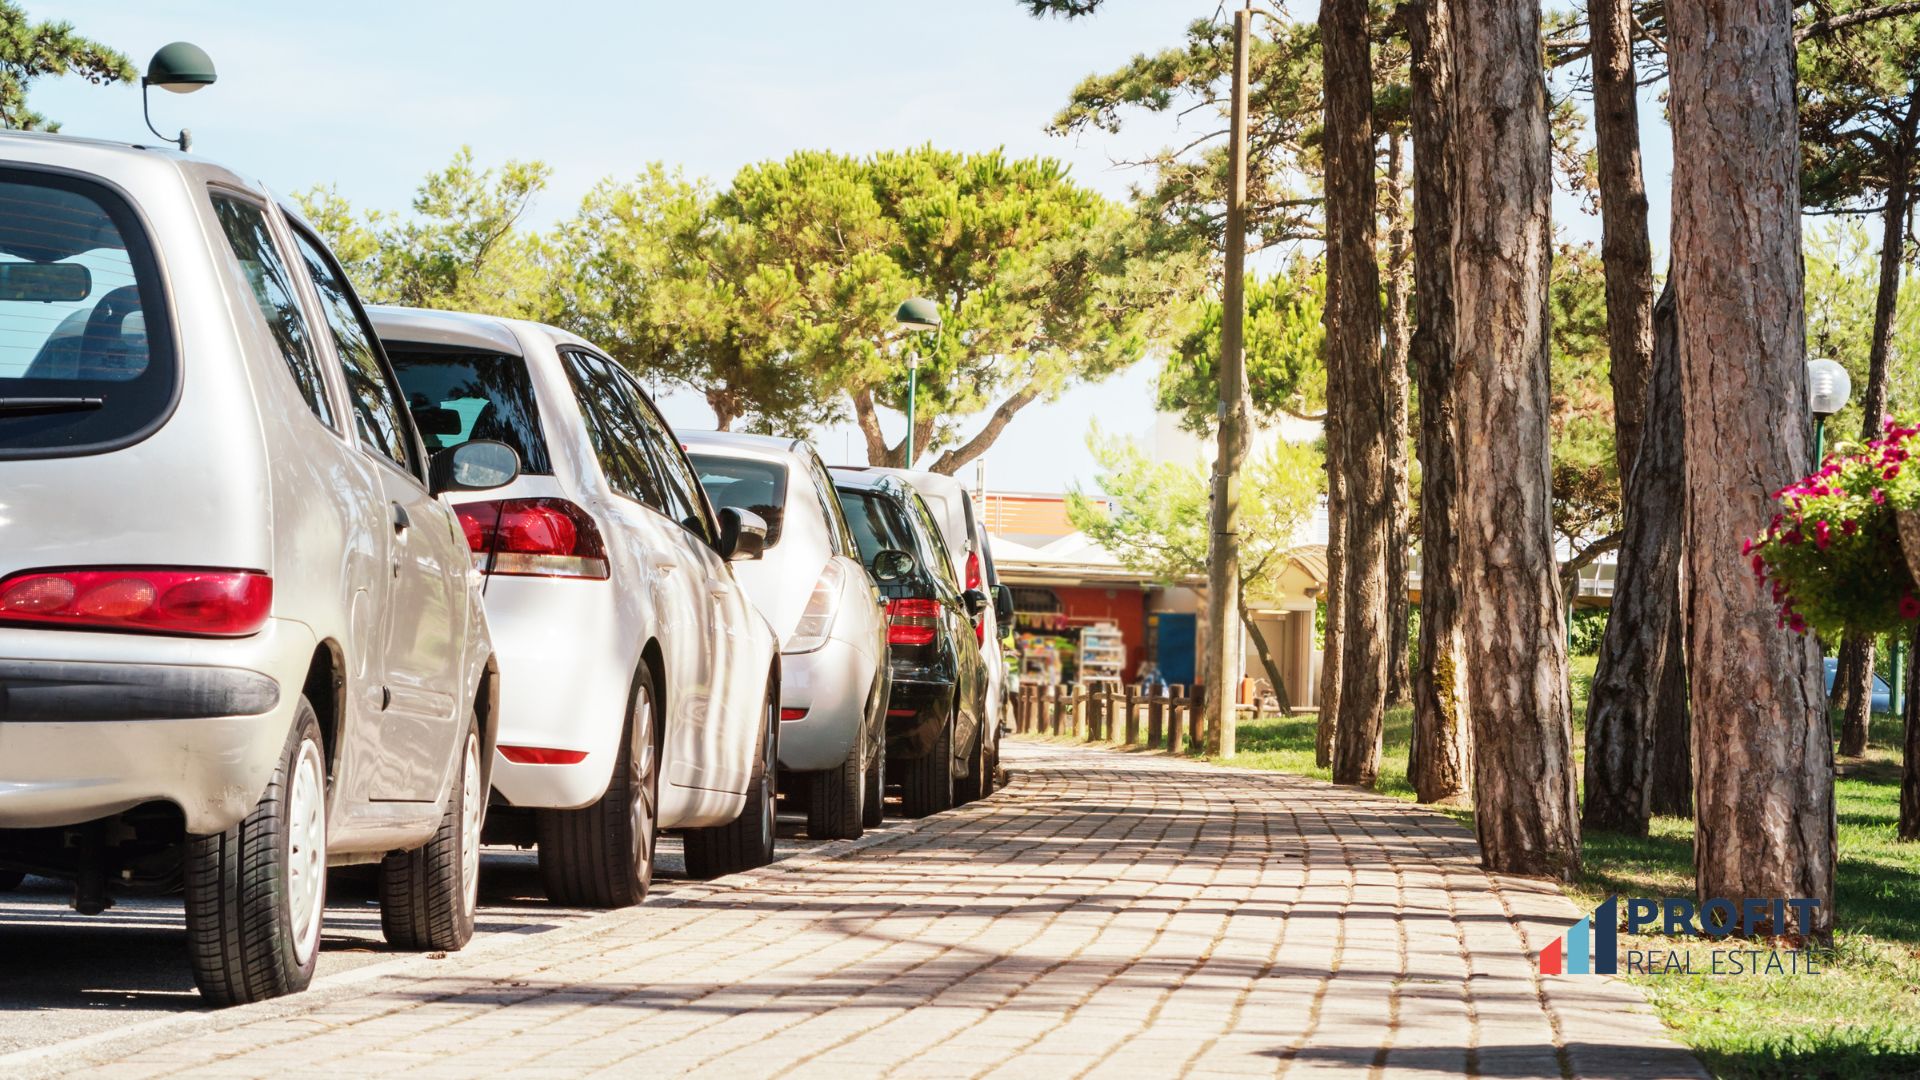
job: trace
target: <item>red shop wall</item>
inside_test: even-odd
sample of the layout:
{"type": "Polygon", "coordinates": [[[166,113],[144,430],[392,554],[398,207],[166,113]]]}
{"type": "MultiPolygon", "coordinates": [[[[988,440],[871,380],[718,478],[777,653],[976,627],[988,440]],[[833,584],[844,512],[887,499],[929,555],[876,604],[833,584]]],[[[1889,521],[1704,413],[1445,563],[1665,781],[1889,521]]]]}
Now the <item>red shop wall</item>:
{"type": "Polygon", "coordinates": [[[1059,597],[1066,615],[1071,622],[1081,625],[1108,620],[1120,627],[1127,649],[1126,680],[1132,682],[1146,658],[1145,622],[1146,592],[1135,588],[1055,587],[1052,591],[1059,597]]]}

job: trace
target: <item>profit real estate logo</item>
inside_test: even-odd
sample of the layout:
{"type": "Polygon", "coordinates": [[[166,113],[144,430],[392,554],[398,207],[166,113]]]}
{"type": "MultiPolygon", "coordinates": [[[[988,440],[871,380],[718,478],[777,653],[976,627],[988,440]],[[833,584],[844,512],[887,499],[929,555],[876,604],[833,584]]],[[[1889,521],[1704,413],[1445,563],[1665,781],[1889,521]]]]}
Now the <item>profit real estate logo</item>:
{"type": "MultiPolygon", "coordinates": [[[[1685,949],[1621,947],[1620,897],[1610,897],[1539,953],[1537,964],[1540,975],[1676,974],[1751,975],[1818,974],[1822,956],[1810,948],[1716,948],[1702,955],[1685,949]]],[[[1726,939],[1737,932],[1744,938],[1767,928],[1809,924],[1820,901],[1810,898],[1713,898],[1699,904],[1687,898],[1635,898],[1626,898],[1625,932],[1630,935],[1660,933],[1672,937],[1726,939]]]]}

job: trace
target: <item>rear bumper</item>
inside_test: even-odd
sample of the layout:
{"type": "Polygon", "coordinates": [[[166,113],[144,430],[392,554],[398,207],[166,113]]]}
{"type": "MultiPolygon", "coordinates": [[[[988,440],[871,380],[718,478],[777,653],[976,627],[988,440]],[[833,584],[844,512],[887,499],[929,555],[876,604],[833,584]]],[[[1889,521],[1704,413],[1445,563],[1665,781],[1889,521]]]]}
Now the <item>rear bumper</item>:
{"type": "Polygon", "coordinates": [[[876,663],[850,643],[834,639],[813,652],[782,654],[781,704],[783,709],[805,709],[805,717],[780,723],[779,765],[792,771],[819,771],[837,767],[847,759],[867,718],[868,695],[875,685],[876,663]]]}
{"type": "Polygon", "coordinates": [[[281,753],[296,704],[300,684],[316,643],[304,624],[277,619],[252,638],[219,641],[44,631],[0,630],[0,829],[68,826],[109,817],[147,802],[166,801],[181,808],[189,834],[223,832],[251,812],[281,753]]]}
{"type": "Polygon", "coordinates": [[[617,599],[607,582],[495,576],[489,580],[484,601],[502,679],[497,746],[523,746],[584,752],[586,757],[576,764],[521,764],[510,761],[496,748],[490,774],[493,790],[513,807],[575,809],[596,802],[607,789],[626,721],[640,644],[622,630],[617,599]]]}
{"type": "Polygon", "coordinates": [[[903,680],[896,676],[892,684],[886,721],[886,746],[888,756],[909,759],[921,757],[932,751],[942,726],[949,723],[955,688],[952,682],[903,680]]]}

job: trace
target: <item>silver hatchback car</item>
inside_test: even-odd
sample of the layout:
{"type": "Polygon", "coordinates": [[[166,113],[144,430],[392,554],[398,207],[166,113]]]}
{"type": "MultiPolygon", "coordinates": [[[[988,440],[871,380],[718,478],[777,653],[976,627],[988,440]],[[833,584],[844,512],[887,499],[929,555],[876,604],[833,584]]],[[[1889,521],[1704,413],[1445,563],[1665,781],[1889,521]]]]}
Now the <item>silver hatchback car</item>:
{"type": "Polygon", "coordinates": [[[203,995],[220,1004],[260,999],[305,988],[317,963],[328,866],[378,862],[386,936],[400,947],[456,949],[470,937],[497,689],[492,652],[461,527],[440,492],[508,483],[518,470],[512,450],[491,442],[428,458],[365,314],[325,245],[253,183],[216,165],[165,151],[40,135],[0,135],[0,876],[30,873],[73,880],[75,907],[97,913],[119,892],[184,892],[191,967],[203,995]]]}

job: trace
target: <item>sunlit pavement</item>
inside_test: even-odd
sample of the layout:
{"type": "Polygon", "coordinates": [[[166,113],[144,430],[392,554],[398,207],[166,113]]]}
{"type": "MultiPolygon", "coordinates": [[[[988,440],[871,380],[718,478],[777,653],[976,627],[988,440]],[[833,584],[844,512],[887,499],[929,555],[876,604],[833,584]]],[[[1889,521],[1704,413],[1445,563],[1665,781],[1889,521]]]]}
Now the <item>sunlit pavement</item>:
{"type": "MultiPolygon", "coordinates": [[[[0,911],[0,948],[7,957],[2,1037],[80,1009],[120,1009],[91,1034],[0,1059],[5,1077],[85,1071],[88,1076],[593,1075],[1021,1076],[1296,1075],[1704,1076],[1694,1059],[1669,1041],[1635,989],[1610,977],[1536,977],[1531,956],[1580,916],[1551,885],[1480,873],[1471,836],[1449,819],[1403,804],[1302,779],[1093,750],[1018,743],[1005,751],[1014,782],[991,800],[855,842],[820,846],[762,870],[705,884],[672,882],[643,908],[588,917],[545,907],[528,863],[493,871],[487,934],[466,952],[440,960],[351,952],[377,942],[377,918],[361,898],[342,904],[329,936],[328,968],[307,995],[245,1008],[140,1019],[194,1004],[158,976],[87,977],[116,950],[93,950],[61,919],[58,941],[33,947],[51,981],[21,979],[11,960],[26,917],[13,904],[0,911]],[[22,983],[67,986],[17,1004],[22,983]]],[[[119,934],[175,937],[178,928],[133,926],[119,934]]]]}

